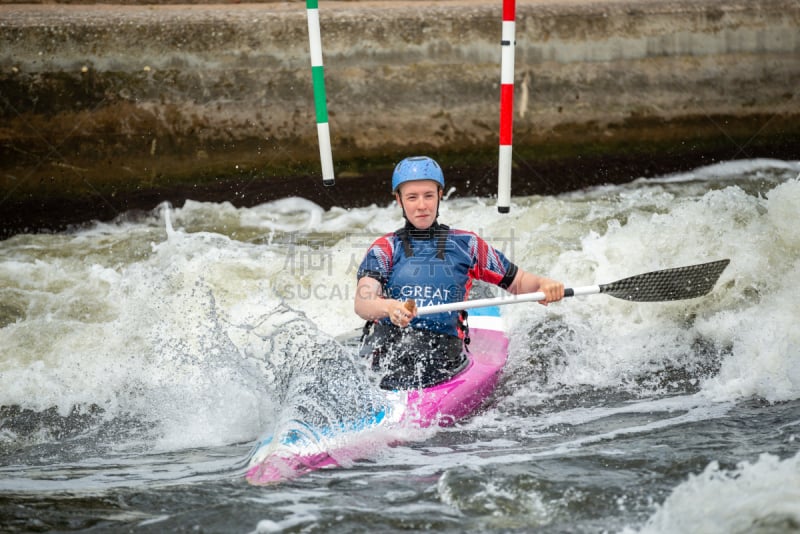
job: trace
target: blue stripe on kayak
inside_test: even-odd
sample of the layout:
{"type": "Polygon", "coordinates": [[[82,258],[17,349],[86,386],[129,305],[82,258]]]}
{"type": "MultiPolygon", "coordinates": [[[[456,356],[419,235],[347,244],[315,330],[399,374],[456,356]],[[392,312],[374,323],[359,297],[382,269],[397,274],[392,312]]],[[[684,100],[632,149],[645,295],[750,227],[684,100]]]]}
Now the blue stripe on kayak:
{"type": "MultiPolygon", "coordinates": [[[[319,442],[322,437],[332,437],[341,434],[352,432],[356,432],[377,426],[386,418],[388,406],[381,409],[377,410],[358,420],[352,421],[342,421],[332,427],[325,426],[316,428],[305,422],[296,419],[292,421],[303,429],[292,429],[283,432],[280,442],[286,445],[300,444],[309,443],[309,436],[312,442],[319,442]]],[[[262,440],[255,449],[257,450],[268,445],[273,441],[274,436],[269,436],[262,440]]]]}
{"type": "Polygon", "coordinates": [[[500,317],[500,310],[499,306],[489,306],[485,307],[476,308],[468,310],[468,316],[485,316],[500,317]]]}

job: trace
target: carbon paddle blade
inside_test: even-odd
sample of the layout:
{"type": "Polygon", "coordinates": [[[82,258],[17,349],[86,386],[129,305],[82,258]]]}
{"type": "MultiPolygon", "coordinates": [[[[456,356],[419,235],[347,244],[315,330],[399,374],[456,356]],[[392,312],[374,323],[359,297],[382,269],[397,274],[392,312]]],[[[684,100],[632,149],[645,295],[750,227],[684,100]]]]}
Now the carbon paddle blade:
{"type": "Polygon", "coordinates": [[[718,261],[651,272],[638,275],[600,286],[600,292],[625,300],[639,302],[654,302],[678,300],[696,298],[709,293],[731,260],[725,259],[718,261]]]}

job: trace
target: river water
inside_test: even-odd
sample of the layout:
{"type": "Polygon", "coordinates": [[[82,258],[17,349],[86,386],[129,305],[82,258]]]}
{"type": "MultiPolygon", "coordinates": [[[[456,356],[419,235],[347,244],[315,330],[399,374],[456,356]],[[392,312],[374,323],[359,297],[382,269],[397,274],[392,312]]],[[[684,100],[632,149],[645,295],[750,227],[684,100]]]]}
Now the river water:
{"type": "Polygon", "coordinates": [[[361,367],[337,341],[361,326],[352,311],[355,269],[372,238],[402,225],[399,211],[387,202],[365,208],[324,210],[301,198],[238,209],[227,203],[188,203],[51,235],[18,235],[0,244],[0,531],[392,532],[397,531],[728,533],[800,532],[800,162],[749,160],[724,163],[686,173],[549,197],[516,197],[510,214],[499,215],[490,199],[453,197],[442,204],[441,222],[477,231],[527,269],[562,279],[571,287],[605,283],[638,273],[726,258],[732,261],[708,297],[668,303],[630,303],[602,295],[572,298],[552,305],[516,304],[502,307],[510,332],[510,358],[500,389],[484,411],[455,427],[410,433],[400,445],[372,444],[362,460],[273,487],[250,487],[242,476],[255,441],[282,413],[311,403],[307,390],[318,383],[330,395],[314,400],[317,411],[335,410],[340,391],[350,403],[364,380],[361,367]],[[340,360],[336,372],[319,371],[332,353],[340,360]]]}

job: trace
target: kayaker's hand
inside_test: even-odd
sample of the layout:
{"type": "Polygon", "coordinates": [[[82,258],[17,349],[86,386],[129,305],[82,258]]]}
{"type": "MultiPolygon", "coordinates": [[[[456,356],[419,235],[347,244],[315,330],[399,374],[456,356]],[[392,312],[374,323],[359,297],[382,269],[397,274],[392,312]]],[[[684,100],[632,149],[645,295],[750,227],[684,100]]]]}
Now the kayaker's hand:
{"type": "Polygon", "coordinates": [[[564,284],[561,282],[547,278],[540,277],[540,282],[539,291],[545,294],[545,300],[539,302],[545,306],[549,303],[558,301],[562,299],[564,295],[564,284]]]}
{"type": "Polygon", "coordinates": [[[519,269],[512,283],[508,287],[508,291],[513,294],[521,294],[539,292],[544,293],[544,299],[538,302],[543,305],[561,300],[564,295],[564,285],[562,282],[541,276],[519,269]]]}
{"type": "Polygon", "coordinates": [[[390,320],[393,324],[402,328],[407,327],[411,321],[416,315],[416,305],[413,300],[409,300],[404,303],[393,299],[389,304],[389,316],[390,320]]]}

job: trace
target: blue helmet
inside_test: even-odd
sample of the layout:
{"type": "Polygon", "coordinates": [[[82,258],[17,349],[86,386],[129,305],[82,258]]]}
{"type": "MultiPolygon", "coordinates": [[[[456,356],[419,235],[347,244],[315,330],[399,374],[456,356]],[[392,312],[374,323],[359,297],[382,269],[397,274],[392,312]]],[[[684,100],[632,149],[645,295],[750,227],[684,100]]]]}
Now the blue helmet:
{"type": "Polygon", "coordinates": [[[437,162],[430,158],[425,156],[415,156],[404,159],[395,167],[392,178],[392,191],[396,192],[401,184],[412,181],[427,180],[432,180],[438,183],[441,188],[444,189],[444,180],[443,173],[437,162]]]}

